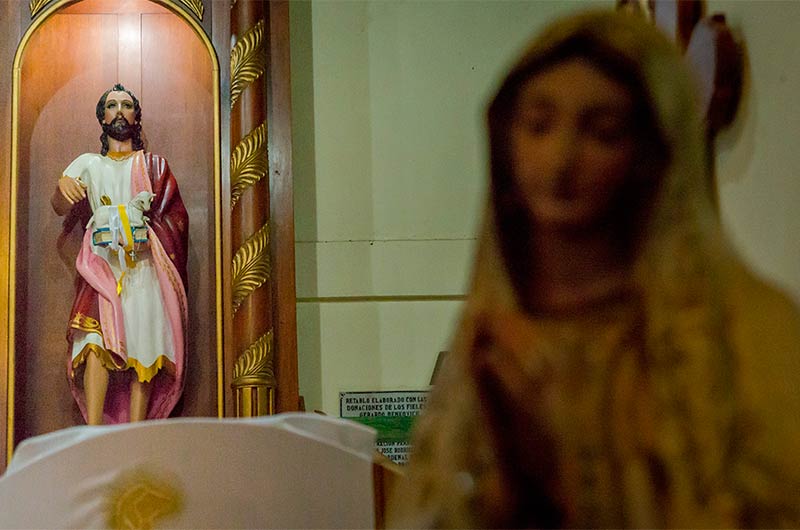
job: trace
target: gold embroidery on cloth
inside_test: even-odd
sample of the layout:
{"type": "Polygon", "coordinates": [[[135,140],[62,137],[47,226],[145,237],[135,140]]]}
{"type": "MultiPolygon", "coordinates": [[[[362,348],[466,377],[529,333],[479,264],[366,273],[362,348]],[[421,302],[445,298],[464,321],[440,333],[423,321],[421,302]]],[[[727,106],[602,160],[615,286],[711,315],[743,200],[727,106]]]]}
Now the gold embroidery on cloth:
{"type": "Polygon", "coordinates": [[[162,368],[171,375],[175,376],[175,366],[174,362],[164,355],[160,355],[153,364],[148,367],[144,366],[141,362],[134,358],[128,358],[126,364],[126,368],[133,368],[137,374],[139,382],[149,382],[162,368]]]}
{"type": "Polygon", "coordinates": [[[70,323],[70,327],[87,333],[96,333],[102,337],[103,335],[102,329],[99,321],[87,315],[78,312],[70,323]]]}
{"type": "Polygon", "coordinates": [[[110,371],[121,371],[126,369],[128,367],[123,363],[118,363],[114,356],[111,355],[108,350],[97,344],[89,343],[84,346],[81,351],[72,361],[72,372],[69,376],[74,377],[74,372],[76,368],[85,362],[87,357],[90,353],[94,353],[98,358],[100,360],[103,367],[110,371]]]}
{"type": "Polygon", "coordinates": [[[184,500],[177,478],[163,475],[157,476],[152,473],[138,469],[123,474],[112,483],[106,502],[106,524],[109,528],[120,529],[152,529],[156,522],[172,515],[180,514],[183,510],[184,500]]]}
{"type": "Polygon", "coordinates": [[[131,358],[122,363],[117,362],[116,358],[112,355],[103,347],[93,343],[88,343],[72,361],[72,371],[69,377],[74,377],[74,373],[75,369],[85,362],[88,355],[92,353],[96,355],[104,368],[110,371],[123,371],[131,368],[135,371],[140,382],[149,382],[162,368],[170,375],[174,376],[176,370],[174,362],[164,355],[159,356],[153,364],[147,367],[142,364],[137,359],[131,358]]]}
{"type": "Polygon", "coordinates": [[[112,159],[116,161],[122,161],[127,159],[134,155],[137,151],[123,151],[115,152],[109,151],[106,155],[107,157],[112,159]]]}

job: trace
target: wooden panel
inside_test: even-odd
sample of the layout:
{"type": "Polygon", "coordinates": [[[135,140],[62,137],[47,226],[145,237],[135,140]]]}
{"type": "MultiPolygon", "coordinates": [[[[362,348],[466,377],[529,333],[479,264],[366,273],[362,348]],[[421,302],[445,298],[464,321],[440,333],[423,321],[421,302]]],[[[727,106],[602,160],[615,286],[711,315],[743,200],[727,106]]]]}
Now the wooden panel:
{"type": "Polygon", "coordinates": [[[60,240],[62,221],[50,208],[49,199],[58,177],[71,160],[80,153],[99,150],[99,128],[93,112],[102,87],[109,86],[117,78],[117,24],[115,15],[54,15],[33,35],[24,55],[21,76],[18,194],[17,268],[16,408],[15,412],[17,440],[83,422],[73,401],[65,375],[68,352],[65,337],[67,321],[74,293],[75,258],[79,240],[77,231],[60,240]]]}
{"type": "Polygon", "coordinates": [[[143,111],[143,124],[150,150],[166,157],[177,180],[189,215],[190,226],[189,253],[189,321],[187,386],[184,394],[182,415],[216,415],[216,343],[214,218],[213,101],[211,61],[206,49],[187,24],[173,15],[146,15],[142,15],[142,90],[140,94],[143,111]]]}
{"type": "Polygon", "coordinates": [[[294,261],[294,225],[291,135],[291,98],[289,38],[289,2],[277,1],[269,3],[270,38],[269,43],[269,88],[268,97],[269,153],[272,237],[271,252],[273,259],[273,303],[276,357],[276,376],[278,380],[277,411],[293,411],[299,408],[295,278],[294,261]]]}
{"type": "Polygon", "coordinates": [[[150,0],[82,0],[80,2],[70,5],[58,12],[62,14],[142,14],[146,13],[165,14],[171,13],[168,9],[150,0]]]}
{"type": "Polygon", "coordinates": [[[142,91],[142,30],[141,15],[137,13],[126,13],[118,15],[118,81],[140,98],[142,91]]]}
{"type": "MultiPolygon", "coordinates": [[[[88,0],[52,17],[33,35],[25,53],[22,69],[19,160],[17,255],[16,440],[83,422],[65,379],[67,358],[66,323],[74,293],[74,261],[78,247],[78,227],[67,237],[60,237],[62,220],[53,213],[48,201],[56,180],[68,163],[81,152],[98,152],[100,128],[94,115],[95,104],[103,91],[119,80],[137,92],[144,108],[143,126],[152,151],[166,156],[177,178],[190,216],[189,292],[190,306],[187,388],[175,414],[212,416],[217,414],[215,308],[213,154],[213,78],[209,53],[187,24],[158,5],[152,14],[130,14],[137,5],[156,5],[145,1],[106,2],[88,0]],[[110,14],[88,14],[92,7],[110,14]],[[114,5],[124,13],[113,14],[114,5]]],[[[7,193],[8,178],[2,180],[0,193],[7,193]]]]}

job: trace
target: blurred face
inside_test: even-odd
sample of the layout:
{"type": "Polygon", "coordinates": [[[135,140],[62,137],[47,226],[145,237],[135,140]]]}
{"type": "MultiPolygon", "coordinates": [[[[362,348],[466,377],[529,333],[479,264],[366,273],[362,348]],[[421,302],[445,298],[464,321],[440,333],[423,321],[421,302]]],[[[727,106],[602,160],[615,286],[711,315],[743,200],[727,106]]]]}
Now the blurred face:
{"type": "Polygon", "coordinates": [[[104,113],[104,123],[111,124],[115,119],[120,118],[124,119],[129,125],[133,125],[135,121],[134,103],[130,95],[123,91],[113,91],[108,94],[105,102],[104,113]]]}
{"type": "Polygon", "coordinates": [[[512,171],[534,222],[542,228],[588,228],[610,213],[621,187],[630,176],[635,146],[633,127],[633,96],[626,87],[608,76],[586,59],[572,58],[545,69],[528,79],[520,90],[510,134],[512,171]]]}

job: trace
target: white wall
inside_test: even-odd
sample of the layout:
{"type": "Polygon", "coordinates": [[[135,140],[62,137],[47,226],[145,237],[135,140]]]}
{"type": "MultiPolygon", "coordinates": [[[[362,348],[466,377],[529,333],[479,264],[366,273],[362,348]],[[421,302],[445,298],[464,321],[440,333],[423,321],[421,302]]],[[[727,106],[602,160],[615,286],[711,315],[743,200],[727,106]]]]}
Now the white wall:
{"type": "Polygon", "coordinates": [[[733,127],[718,139],[717,164],[722,219],[729,229],[730,236],[744,257],[756,270],[791,293],[800,302],[800,152],[798,138],[800,131],[800,37],[800,2],[792,0],[770,1],[713,0],[708,2],[708,12],[725,12],[729,25],[737,31],[745,44],[748,64],[743,106],[733,127]]]}
{"type": "MultiPolygon", "coordinates": [[[[467,283],[474,238],[484,195],[486,163],[483,111],[496,83],[531,36],[553,17],[588,7],[588,2],[518,1],[419,2],[295,2],[291,5],[295,200],[300,388],[309,409],[319,408],[337,416],[339,391],[417,389],[427,386],[438,350],[446,350],[467,283]]],[[[722,10],[747,41],[753,75],[737,127],[720,139],[718,162],[723,217],[743,255],[757,263],[759,269],[800,296],[800,246],[796,242],[800,221],[793,205],[800,204],[800,179],[792,179],[800,151],[792,148],[800,116],[791,96],[800,92],[800,70],[794,57],[800,41],[791,30],[800,26],[800,2],[709,1],[709,11],[722,10]],[[784,61],[775,60],[776,52],[787,50],[784,61]]]]}

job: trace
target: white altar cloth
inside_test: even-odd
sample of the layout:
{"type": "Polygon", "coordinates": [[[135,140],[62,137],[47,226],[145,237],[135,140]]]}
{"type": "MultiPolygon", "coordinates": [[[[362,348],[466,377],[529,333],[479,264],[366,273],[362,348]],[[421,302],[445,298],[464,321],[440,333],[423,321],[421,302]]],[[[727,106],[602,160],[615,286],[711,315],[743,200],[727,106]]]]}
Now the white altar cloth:
{"type": "Polygon", "coordinates": [[[313,414],[285,414],[271,417],[247,419],[182,418],[103,427],[75,427],[32,438],[20,443],[5,475],[0,480],[0,528],[99,528],[115,526],[170,528],[374,528],[371,464],[375,438],[373,430],[354,423],[313,414]]]}

